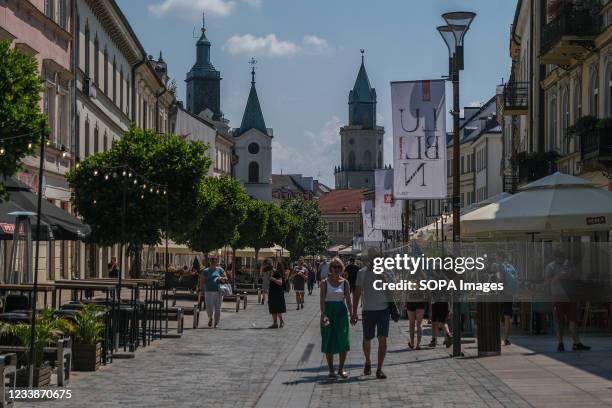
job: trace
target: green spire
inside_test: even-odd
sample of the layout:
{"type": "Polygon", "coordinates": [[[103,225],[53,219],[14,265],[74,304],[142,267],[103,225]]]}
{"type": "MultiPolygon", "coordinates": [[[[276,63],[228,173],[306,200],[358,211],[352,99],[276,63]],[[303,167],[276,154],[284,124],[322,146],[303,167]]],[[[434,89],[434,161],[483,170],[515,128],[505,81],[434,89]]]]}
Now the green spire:
{"type": "Polygon", "coordinates": [[[361,53],[362,62],[353,88],[349,94],[349,126],[362,126],[365,128],[374,128],[376,119],[376,91],[371,86],[364,64],[364,51],[362,48],[361,53]]]}
{"type": "Polygon", "coordinates": [[[236,137],[241,135],[251,129],[256,129],[265,134],[268,134],[258,97],[255,85],[255,68],[254,66],[257,62],[254,58],[249,62],[252,66],[251,72],[252,78],[251,87],[247,103],[239,130],[235,135],[236,137]]]}

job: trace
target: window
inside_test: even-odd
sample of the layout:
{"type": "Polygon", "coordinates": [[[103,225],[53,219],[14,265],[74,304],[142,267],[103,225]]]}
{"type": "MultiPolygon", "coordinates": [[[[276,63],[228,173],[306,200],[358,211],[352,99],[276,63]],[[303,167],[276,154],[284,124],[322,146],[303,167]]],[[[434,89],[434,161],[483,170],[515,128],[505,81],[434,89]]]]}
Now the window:
{"type": "Polygon", "coordinates": [[[575,82],[574,88],[573,103],[573,123],[575,124],[582,115],[582,92],[580,78],[577,78],[575,82]]]}
{"type": "Polygon", "coordinates": [[[68,17],[67,8],[67,0],[59,0],[59,24],[62,28],[67,29],[67,15],[68,17]]]}
{"type": "Polygon", "coordinates": [[[356,166],[356,161],[355,154],[352,150],[349,152],[348,163],[349,170],[354,170],[356,166]]]}
{"type": "Polygon", "coordinates": [[[112,82],[112,100],[116,105],[117,87],[117,68],[116,59],[117,58],[113,57],[113,61],[112,74],[113,77],[112,82]]]}
{"type": "Polygon", "coordinates": [[[96,123],[96,127],[94,129],[94,154],[97,154],[99,151],[99,130],[97,125],[96,123]]]}
{"type": "Polygon", "coordinates": [[[552,97],[549,102],[548,121],[548,150],[555,150],[555,146],[557,135],[557,102],[555,97],[552,97]]]}
{"type": "Polygon", "coordinates": [[[465,172],[464,163],[465,159],[464,161],[464,156],[461,156],[460,161],[460,174],[464,174],[465,172]]]}
{"type": "Polygon", "coordinates": [[[363,164],[365,169],[371,169],[372,167],[372,161],[371,152],[368,150],[367,149],[364,153],[364,157],[363,158],[364,162],[363,164]]]}
{"type": "Polygon", "coordinates": [[[89,120],[86,120],[85,125],[85,136],[84,134],[85,140],[85,147],[84,145],[85,151],[85,157],[88,157],[90,153],[90,143],[89,136],[90,138],[89,129],[90,125],[89,124],[89,120]]]}
{"type": "Polygon", "coordinates": [[[569,107],[569,91],[567,88],[562,91],[561,104],[561,140],[560,142],[561,154],[568,154],[568,146],[569,140],[567,134],[567,129],[569,126],[569,114],[570,116],[569,107]]]}
{"type": "Polygon", "coordinates": [[[126,114],[130,115],[130,109],[129,109],[131,104],[130,101],[130,80],[129,75],[128,75],[126,83],[127,93],[125,106],[125,110],[126,114]]]}
{"type": "Polygon", "coordinates": [[[108,149],[108,137],[106,131],[105,132],[103,138],[103,151],[107,151],[108,149]]]}
{"type": "Polygon", "coordinates": [[[378,163],[378,168],[382,168],[383,166],[383,158],[382,151],[379,150],[378,154],[377,165],[378,163]]]}
{"type": "Polygon", "coordinates": [[[104,63],[103,72],[103,82],[104,80],[103,90],[105,95],[108,96],[108,63],[109,65],[108,56],[108,51],[106,47],[106,45],[104,50],[103,65],[104,63]]]}
{"type": "Polygon", "coordinates": [[[248,152],[254,155],[259,153],[260,148],[258,144],[254,142],[253,142],[248,145],[248,152]]]}
{"type": "MultiPolygon", "coordinates": [[[[612,59],[609,59],[607,65],[604,85],[606,94],[605,96],[606,102],[605,116],[609,118],[612,117],[612,59]]],[[[610,15],[612,19],[612,14],[610,14],[610,15]]]]}
{"type": "Polygon", "coordinates": [[[124,97],[124,86],[123,71],[122,66],[120,72],[119,89],[119,106],[121,111],[123,111],[124,97]]]}
{"type": "Polygon", "coordinates": [[[94,83],[95,83],[97,87],[99,83],[99,42],[97,34],[97,32],[94,41],[94,83]]]}
{"type": "Polygon", "coordinates": [[[85,74],[88,78],[89,77],[90,73],[90,32],[88,22],[88,20],[85,25],[85,42],[84,46],[85,46],[85,74]]]}
{"type": "Polygon", "coordinates": [[[54,15],[55,9],[54,0],[45,0],[45,15],[49,18],[53,20],[54,19],[54,15]]]}
{"type": "Polygon", "coordinates": [[[352,234],[354,231],[354,222],[352,221],[348,221],[347,224],[347,229],[348,233],[352,234]]]}
{"type": "Polygon", "coordinates": [[[598,74],[597,69],[593,68],[590,73],[589,100],[589,104],[590,114],[596,117],[598,116],[598,100],[599,96],[598,81],[598,74]]]}
{"type": "Polygon", "coordinates": [[[250,164],[249,162],[248,173],[248,182],[251,183],[259,183],[259,166],[257,162],[251,162],[250,164]]]}
{"type": "Polygon", "coordinates": [[[338,232],[339,234],[343,234],[344,232],[344,223],[345,222],[342,221],[338,222],[338,232]]]}

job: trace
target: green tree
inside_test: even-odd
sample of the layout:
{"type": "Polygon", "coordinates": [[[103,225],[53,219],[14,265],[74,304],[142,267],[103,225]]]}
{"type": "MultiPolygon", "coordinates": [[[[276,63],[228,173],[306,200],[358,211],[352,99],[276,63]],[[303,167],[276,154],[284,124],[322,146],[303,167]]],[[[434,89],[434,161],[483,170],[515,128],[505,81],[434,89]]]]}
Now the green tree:
{"type": "Polygon", "coordinates": [[[244,220],[238,227],[235,235],[231,243],[233,251],[232,259],[234,258],[235,250],[251,246],[255,249],[255,263],[257,266],[259,251],[267,241],[267,227],[270,214],[269,210],[268,203],[250,198],[247,202],[247,214],[244,220]]]}
{"type": "MultiPolygon", "coordinates": [[[[0,154],[0,174],[6,177],[13,175],[19,170],[21,161],[24,157],[35,153],[40,141],[40,132],[43,128],[47,133],[46,124],[46,118],[40,110],[41,80],[39,76],[38,69],[35,59],[22,53],[16,49],[11,49],[8,42],[0,40],[0,154]]],[[[6,196],[5,184],[0,184],[0,196],[6,196]]]]}
{"type": "MultiPolygon", "coordinates": [[[[322,217],[317,201],[313,200],[305,200],[301,198],[296,198],[283,201],[282,207],[301,222],[301,229],[299,234],[293,234],[290,232],[288,238],[288,245],[293,247],[292,259],[295,259],[301,255],[315,256],[324,252],[330,242],[327,231],[326,225],[322,217]]],[[[297,229],[300,225],[295,225],[296,221],[291,221],[294,223],[293,228],[297,229]]]]}

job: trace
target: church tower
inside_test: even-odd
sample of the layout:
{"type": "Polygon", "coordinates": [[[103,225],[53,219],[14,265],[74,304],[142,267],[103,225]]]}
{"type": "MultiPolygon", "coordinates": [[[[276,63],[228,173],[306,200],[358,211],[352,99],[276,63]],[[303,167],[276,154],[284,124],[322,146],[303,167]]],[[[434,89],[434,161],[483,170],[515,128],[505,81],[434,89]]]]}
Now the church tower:
{"type": "Polygon", "coordinates": [[[340,129],[341,147],[341,164],[335,168],[335,189],[360,188],[374,188],[374,170],[383,168],[383,144],[384,128],[376,125],[376,91],[371,85],[364,65],[364,50],[361,50],[361,65],[353,88],[349,93],[348,103],[349,107],[349,124],[340,129]]]}
{"type": "Polygon", "coordinates": [[[238,161],[234,167],[234,175],[245,188],[248,195],[252,198],[264,201],[272,201],[272,144],[273,130],[266,126],[255,84],[255,66],[257,62],[254,58],[249,62],[252,66],[251,73],[251,86],[240,128],[233,129],[232,133],[235,143],[235,152],[238,157],[238,161]]]}
{"type": "Polygon", "coordinates": [[[220,107],[220,87],[221,77],[220,72],[215,69],[210,60],[210,50],[211,44],[206,35],[205,20],[203,14],[203,24],[201,30],[201,35],[196,44],[196,62],[188,73],[186,78],[187,96],[187,110],[198,116],[202,111],[209,110],[212,116],[212,120],[218,121],[223,117],[220,107]]]}

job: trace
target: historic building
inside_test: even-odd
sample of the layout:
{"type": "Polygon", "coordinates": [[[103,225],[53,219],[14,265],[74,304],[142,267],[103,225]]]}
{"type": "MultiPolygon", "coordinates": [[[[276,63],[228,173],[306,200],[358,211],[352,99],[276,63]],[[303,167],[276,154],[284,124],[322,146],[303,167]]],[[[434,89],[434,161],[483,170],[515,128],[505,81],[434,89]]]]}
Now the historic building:
{"type": "Polygon", "coordinates": [[[240,128],[233,129],[232,133],[235,143],[235,154],[239,158],[234,167],[234,176],[245,188],[249,196],[259,200],[272,201],[272,146],[273,130],[266,126],[255,85],[255,70],[253,65],[251,74],[252,78],[250,91],[240,128]]]}
{"type": "Polygon", "coordinates": [[[374,188],[374,169],[383,168],[383,143],[384,127],[376,125],[376,91],[371,85],[365,68],[362,50],[362,62],[353,88],[349,93],[349,124],[340,129],[341,149],[341,164],[335,168],[335,189],[360,188],[374,188]]]}
{"type": "Polygon", "coordinates": [[[322,195],[319,199],[319,204],[322,218],[326,222],[329,236],[332,245],[351,245],[355,236],[363,236],[363,229],[361,203],[366,189],[342,189],[340,190],[333,190],[322,195]]]}

